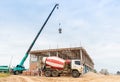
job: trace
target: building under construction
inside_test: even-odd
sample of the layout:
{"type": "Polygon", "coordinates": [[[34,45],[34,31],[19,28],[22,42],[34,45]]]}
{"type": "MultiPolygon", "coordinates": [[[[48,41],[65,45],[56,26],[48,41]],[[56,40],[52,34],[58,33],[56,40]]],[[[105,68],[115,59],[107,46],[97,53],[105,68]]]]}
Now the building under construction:
{"type": "Polygon", "coordinates": [[[84,65],[84,73],[85,73],[94,69],[94,64],[92,60],[86,51],[83,47],[75,47],[73,48],[64,48],[54,49],[40,50],[35,50],[30,52],[30,69],[31,71],[41,69],[42,65],[42,60],[41,62],[42,58],[42,57],[55,56],[57,56],[64,59],[80,59],[82,64],[84,65]]]}

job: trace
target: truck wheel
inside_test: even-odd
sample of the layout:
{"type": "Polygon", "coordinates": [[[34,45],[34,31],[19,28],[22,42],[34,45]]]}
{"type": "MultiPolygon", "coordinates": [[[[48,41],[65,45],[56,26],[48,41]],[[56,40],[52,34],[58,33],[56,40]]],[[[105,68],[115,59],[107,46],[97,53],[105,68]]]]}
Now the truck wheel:
{"type": "Polygon", "coordinates": [[[52,75],[53,77],[57,77],[59,75],[58,71],[52,71],[52,75]]]}
{"type": "Polygon", "coordinates": [[[46,77],[50,77],[51,75],[51,71],[50,70],[46,70],[45,73],[45,74],[46,77]]]}
{"type": "Polygon", "coordinates": [[[75,77],[76,78],[80,76],[80,74],[77,70],[73,70],[72,73],[72,77],[75,77]]]}
{"type": "Polygon", "coordinates": [[[18,75],[19,73],[19,71],[15,71],[14,74],[14,75],[18,75]]]}

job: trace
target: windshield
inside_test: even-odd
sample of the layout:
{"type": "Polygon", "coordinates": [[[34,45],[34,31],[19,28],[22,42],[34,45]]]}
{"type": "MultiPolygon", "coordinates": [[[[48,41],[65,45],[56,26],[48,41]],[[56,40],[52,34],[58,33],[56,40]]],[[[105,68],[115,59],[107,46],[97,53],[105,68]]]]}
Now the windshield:
{"type": "Polygon", "coordinates": [[[75,61],[76,66],[77,65],[80,65],[80,61],[75,61]]]}

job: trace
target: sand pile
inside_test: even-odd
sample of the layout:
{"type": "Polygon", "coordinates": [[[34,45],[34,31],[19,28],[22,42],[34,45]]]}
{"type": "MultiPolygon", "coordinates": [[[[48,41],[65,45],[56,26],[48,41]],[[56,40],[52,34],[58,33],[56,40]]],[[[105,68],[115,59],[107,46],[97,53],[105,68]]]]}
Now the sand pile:
{"type": "Polygon", "coordinates": [[[88,77],[94,78],[98,78],[106,76],[98,73],[89,72],[83,75],[84,78],[90,78],[88,77]]]}
{"type": "Polygon", "coordinates": [[[34,76],[30,76],[16,75],[12,75],[8,77],[2,78],[0,78],[0,82],[120,82],[120,76],[114,75],[104,75],[91,72],[89,72],[85,74],[78,78],[73,78],[72,76],[68,76],[54,77],[46,77],[42,76],[44,77],[34,76]]]}

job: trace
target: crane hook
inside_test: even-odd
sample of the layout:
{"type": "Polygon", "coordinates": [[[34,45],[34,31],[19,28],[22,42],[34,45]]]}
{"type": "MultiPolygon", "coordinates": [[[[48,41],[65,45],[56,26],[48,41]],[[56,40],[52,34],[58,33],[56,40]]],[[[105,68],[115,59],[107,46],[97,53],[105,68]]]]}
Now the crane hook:
{"type": "Polygon", "coordinates": [[[60,35],[62,32],[62,28],[60,28],[61,23],[59,23],[59,29],[58,30],[60,35]]]}

